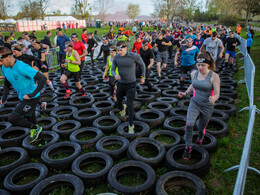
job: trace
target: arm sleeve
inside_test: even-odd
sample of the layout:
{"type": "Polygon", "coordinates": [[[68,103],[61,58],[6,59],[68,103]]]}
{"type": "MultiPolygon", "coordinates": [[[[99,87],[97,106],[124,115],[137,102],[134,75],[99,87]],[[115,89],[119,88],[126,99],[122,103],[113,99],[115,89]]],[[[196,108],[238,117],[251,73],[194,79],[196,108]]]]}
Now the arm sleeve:
{"type": "Polygon", "coordinates": [[[35,76],[34,75],[34,79],[37,83],[37,87],[31,94],[27,94],[30,98],[35,96],[36,94],[40,92],[40,91],[44,86],[46,82],[46,80],[47,80],[45,76],[38,72],[37,72],[35,76]]]}
{"type": "Polygon", "coordinates": [[[136,36],[130,31],[129,31],[132,36],[136,36]]]}
{"type": "Polygon", "coordinates": [[[10,82],[6,79],[5,78],[4,85],[4,89],[3,93],[2,102],[3,104],[5,102],[9,93],[9,90],[11,86],[10,82]]]}
{"type": "Polygon", "coordinates": [[[239,41],[240,40],[236,38],[237,46],[241,44],[241,42],[239,41]]]}
{"type": "Polygon", "coordinates": [[[97,41],[94,39],[93,38],[94,42],[96,48],[98,45],[97,41]]]}
{"type": "Polygon", "coordinates": [[[116,59],[114,56],[111,69],[111,74],[115,77],[117,75],[115,71],[117,66],[116,59]]]}
{"type": "Polygon", "coordinates": [[[27,58],[32,62],[32,61],[36,61],[38,65],[42,66],[43,64],[43,63],[40,59],[35,57],[31,55],[26,55],[27,58]]]}
{"type": "Polygon", "coordinates": [[[136,55],[135,59],[137,66],[138,64],[141,68],[142,73],[142,77],[145,77],[146,73],[145,75],[146,71],[146,69],[145,64],[140,56],[141,55],[136,55]]]}
{"type": "Polygon", "coordinates": [[[103,46],[101,46],[100,49],[99,53],[97,57],[98,59],[103,51],[103,46]]]}

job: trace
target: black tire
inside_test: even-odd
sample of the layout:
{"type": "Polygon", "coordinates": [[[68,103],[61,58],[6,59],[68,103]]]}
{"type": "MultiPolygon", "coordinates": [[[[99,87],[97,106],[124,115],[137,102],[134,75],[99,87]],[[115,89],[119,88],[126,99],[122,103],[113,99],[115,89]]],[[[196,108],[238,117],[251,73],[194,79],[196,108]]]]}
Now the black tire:
{"type": "Polygon", "coordinates": [[[100,88],[98,86],[94,85],[90,86],[88,86],[84,87],[85,92],[91,93],[91,94],[99,92],[100,88]]]}
{"type": "Polygon", "coordinates": [[[108,114],[110,110],[111,110],[115,107],[115,103],[111,101],[107,101],[103,100],[105,101],[100,101],[93,104],[92,107],[92,108],[96,108],[100,110],[103,115],[104,115],[108,114]]]}
{"type": "Polygon", "coordinates": [[[30,195],[46,195],[51,193],[54,189],[59,188],[64,186],[68,186],[73,188],[74,190],[73,195],[84,195],[84,192],[85,188],[83,183],[81,179],[74,175],[70,174],[60,174],[52,176],[51,176],[43,180],[34,187],[31,192],[30,195]]]}
{"type": "Polygon", "coordinates": [[[168,115],[173,116],[179,116],[186,117],[187,115],[187,109],[184,107],[177,107],[175,108],[174,108],[170,110],[170,114],[168,115]]]}
{"type": "Polygon", "coordinates": [[[0,177],[2,177],[9,173],[10,172],[17,167],[24,164],[28,162],[29,158],[28,153],[24,148],[16,147],[9,147],[11,148],[7,148],[0,150],[0,159],[3,160],[6,158],[10,159],[11,158],[15,158],[15,161],[9,164],[0,166],[0,177]]]}
{"type": "Polygon", "coordinates": [[[118,194],[130,195],[145,194],[152,194],[153,190],[153,187],[156,180],[156,176],[154,171],[151,166],[145,163],[138,161],[132,160],[128,160],[130,161],[125,161],[117,164],[109,171],[107,180],[108,180],[109,187],[109,191],[114,192],[118,194]],[[145,182],[138,186],[127,186],[120,184],[118,180],[120,177],[128,175],[129,174],[133,174],[140,175],[144,177],[145,177],[145,182]]]}
{"type": "Polygon", "coordinates": [[[0,189],[0,194],[3,195],[11,195],[9,192],[3,189],[0,189]]]}
{"type": "Polygon", "coordinates": [[[54,117],[58,119],[64,120],[68,119],[72,119],[73,113],[77,111],[78,109],[76,107],[70,106],[61,106],[59,107],[54,109],[50,112],[50,116],[54,117]]]}
{"type": "Polygon", "coordinates": [[[159,102],[165,102],[171,104],[173,107],[176,106],[176,105],[178,101],[178,99],[171,97],[159,97],[161,98],[157,98],[156,101],[159,102]]]}
{"type": "Polygon", "coordinates": [[[117,108],[114,109],[109,112],[110,117],[111,116],[116,117],[120,119],[120,120],[124,122],[128,120],[129,116],[128,118],[128,115],[124,116],[122,116],[118,113],[121,111],[117,108]]]}
{"type": "MultiPolygon", "coordinates": [[[[192,149],[191,157],[190,161],[189,159],[190,164],[185,164],[177,162],[176,159],[182,159],[182,155],[184,151],[185,147],[185,144],[181,144],[175,146],[168,150],[166,154],[166,166],[169,170],[173,171],[178,170],[190,172],[199,176],[203,176],[207,174],[209,172],[210,166],[210,159],[209,154],[206,149],[203,148],[193,144],[192,149]],[[191,159],[196,159],[199,162],[192,162],[191,159]]],[[[187,162],[187,160],[184,161],[187,162]]]]}
{"type": "Polygon", "coordinates": [[[92,95],[95,101],[95,102],[99,101],[108,100],[106,99],[111,96],[109,95],[111,94],[107,93],[102,92],[104,93],[96,92],[98,93],[93,93],[92,95]]]}
{"type": "Polygon", "coordinates": [[[59,104],[57,103],[48,102],[46,108],[47,109],[42,110],[39,105],[38,107],[37,105],[36,110],[37,110],[44,114],[49,115],[51,111],[55,108],[59,107],[59,104]]]}
{"type": "Polygon", "coordinates": [[[47,167],[45,165],[38,163],[29,163],[18,167],[13,170],[5,177],[4,182],[4,187],[8,190],[14,193],[23,194],[28,194],[34,186],[47,177],[48,171],[47,167]],[[21,185],[15,183],[17,183],[21,179],[24,177],[28,176],[31,175],[38,176],[35,180],[29,183],[21,185]]]}
{"type": "Polygon", "coordinates": [[[156,194],[159,195],[166,195],[169,193],[178,193],[182,194],[179,192],[180,188],[180,186],[183,186],[189,189],[193,189],[195,191],[196,189],[195,195],[205,195],[206,193],[206,187],[205,185],[199,177],[191,173],[183,171],[173,171],[166,173],[159,178],[156,183],[156,194]]]}
{"type": "Polygon", "coordinates": [[[211,119],[212,118],[214,118],[219,119],[223,121],[227,122],[229,118],[229,115],[226,113],[222,111],[218,110],[215,110],[214,108],[212,115],[211,119]]]}
{"type": "Polygon", "coordinates": [[[160,130],[152,132],[149,136],[150,139],[152,139],[156,140],[156,136],[157,137],[161,135],[164,135],[168,137],[172,137],[174,140],[174,142],[170,144],[169,144],[165,142],[161,142],[159,141],[165,148],[167,150],[174,146],[179,144],[181,140],[181,139],[180,135],[172,131],[166,130],[160,130]]]}
{"type": "Polygon", "coordinates": [[[56,133],[52,131],[42,131],[40,135],[36,144],[31,144],[30,141],[30,137],[28,136],[23,140],[22,145],[25,149],[27,149],[31,157],[32,156],[40,156],[42,151],[48,147],[49,146],[54,144],[58,142],[59,138],[59,135],[56,133]],[[41,144],[41,146],[38,145],[41,144]]]}
{"type": "Polygon", "coordinates": [[[70,169],[71,167],[72,162],[81,154],[81,148],[79,144],[73,142],[65,141],[66,142],[61,142],[51,145],[44,150],[41,154],[41,158],[42,160],[47,166],[56,170],[61,170],[70,169]],[[60,159],[54,159],[49,156],[51,156],[55,157],[59,152],[63,153],[68,152],[66,153],[70,153],[70,156],[60,159]]]}
{"type": "Polygon", "coordinates": [[[216,103],[214,107],[215,110],[219,110],[224,112],[228,114],[229,116],[233,116],[236,115],[237,111],[237,107],[231,104],[217,103],[216,103]]]}
{"type": "Polygon", "coordinates": [[[154,86],[158,88],[162,90],[161,91],[169,89],[172,89],[172,86],[168,84],[163,83],[157,84],[154,86]]]}
{"type": "Polygon", "coordinates": [[[103,116],[98,118],[93,121],[93,126],[101,130],[102,130],[102,132],[106,134],[110,134],[116,132],[117,127],[121,124],[121,123],[120,119],[114,116],[103,116]]]}
{"type": "Polygon", "coordinates": [[[167,116],[172,108],[172,105],[170,103],[164,102],[153,102],[149,104],[148,105],[148,109],[156,109],[164,113],[165,115],[166,116],[167,116]]]}
{"type": "Polygon", "coordinates": [[[167,84],[173,86],[175,86],[177,84],[176,80],[170,79],[162,79],[160,82],[160,84],[167,84]]]}
{"type": "Polygon", "coordinates": [[[214,103],[218,104],[216,103],[230,104],[234,104],[234,99],[228,96],[220,95],[219,99],[214,103]]]}
{"type": "Polygon", "coordinates": [[[0,132],[3,131],[4,131],[10,128],[12,125],[11,123],[3,121],[4,122],[0,122],[0,132]]]}
{"type": "Polygon", "coordinates": [[[69,102],[70,105],[75,107],[79,109],[79,110],[82,109],[86,108],[91,107],[92,103],[93,104],[95,100],[92,96],[82,96],[80,97],[76,97],[72,98],[69,102]]]}
{"type": "Polygon", "coordinates": [[[229,133],[229,128],[227,124],[223,121],[219,119],[215,118],[211,118],[208,123],[207,127],[206,128],[206,132],[218,138],[220,138],[228,135],[229,133]]]}
{"type": "Polygon", "coordinates": [[[45,102],[53,102],[54,99],[58,97],[58,95],[54,93],[44,93],[40,95],[39,100],[40,103],[45,102]]]}
{"type": "Polygon", "coordinates": [[[185,130],[186,118],[182,116],[175,116],[167,118],[164,122],[164,127],[166,130],[170,130],[179,134],[179,135],[183,135],[185,132],[185,130]]]}
{"type": "Polygon", "coordinates": [[[152,167],[155,168],[159,167],[163,160],[165,156],[166,150],[165,148],[160,142],[153,139],[147,138],[140,138],[133,140],[129,145],[127,152],[127,154],[128,158],[132,160],[136,160],[144,162],[148,164],[152,167]],[[138,153],[138,149],[142,149],[151,152],[151,150],[154,154],[154,156],[152,157],[147,157],[143,156],[138,153]]]}
{"type": "Polygon", "coordinates": [[[182,99],[182,100],[178,102],[178,106],[187,110],[189,106],[190,100],[191,99],[182,99]]]}
{"type": "Polygon", "coordinates": [[[9,129],[0,132],[0,146],[4,148],[11,147],[17,147],[21,146],[22,142],[25,137],[29,135],[30,131],[29,129],[21,127],[17,127],[18,126],[14,127],[10,127],[9,129]]]}
{"type": "Polygon", "coordinates": [[[8,122],[8,116],[13,112],[14,108],[12,107],[4,107],[6,108],[1,108],[0,111],[0,121],[4,121],[8,122]]]}
{"type": "Polygon", "coordinates": [[[131,140],[136,138],[139,137],[144,137],[148,135],[150,130],[150,129],[149,125],[143,122],[139,121],[133,121],[133,123],[135,127],[134,131],[136,132],[133,134],[129,134],[128,132],[128,128],[129,122],[125,122],[120,124],[117,129],[117,133],[122,136],[126,138],[131,140]]]}
{"type": "Polygon", "coordinates": [[[70,101],[72,96],[67,99],[64,99],[63,95],[62,97],[59,97],[53,100],[53,103],[58,103],[60,105],[69,105],[69,101],[70,101]]]}
{"type": "Polygon", "coordinates": [[[138,94],[135,99],[136,100],[142,103],[142,105],[147,104],[148,104],[154,101],[155,97],[154,95],[144,94],[138,94]]]}
{"type": "Polygon", "coordinates": [[[37,118],[37,124],[41,126],[43,129],[44,130],[49,130],[49,132],[56,123],[57,123],[57,119],[53,117],[40,117],[42,118],[37,118]]]}
{"type": "MultiPolygon", "coordinates": [[[[204,141],[203,139],[202,145],[199,145],[202,147],[206,149],[209,153],[213,153],[217,151],[217,139],[212,135],[208,133],[207,132],[204,136],[204,141]]],[[[193,143],[195,143],[197,139],[198,135],[198,132],[194,131],[193,134],[193,143]]]]}
{"type": "Polygon", "coordinates": [[[73,118],[78,121],[84,126],[91,126],[94,120],[99,117],[101,116],[101,111],[99,109],[95,108],[87,108],[85,109],[79,110],[73,113],[73,118]]]}
{"type": "Polygon", "coordinates": [[[238,95],[237,91],[231,89],[227,89],[221,88],[220,91],[220,95],[228,96],[234,99],[235,99],[239,96],[238,95]]]}
{"type": "Polygon", "coordinates": [[[121,136],[107,136],[102,138],[96,143],[96,147],[97,151],[105,153],[112,157],[113,159],[118,160],[122,158],[124,156],[126,156],[126,152],[129,145],[129,141],[125,138],[121,136]],[[115,150],[106,149],[105,147],[112,146],[115,145],[119,146],[118,145],[121,147],[115,150]]]}
{"type": "MultiPolygon", "coordinates": [[[[59,97],[64,97],[66,93],[66,90],[63,86],[63,88],[56,89],[55,92],[59,97]]],[[[70,89],[72,92],[72,94],[76,92],[76,90],[74,89],[70,89]]]]}
{"type": "Polygon", "coordinates": [[[18,96],[16,95],[9,95],[7,98],[5,105],[7,107],[16,107],[20,102],[20,100],[18,96]]]}
{"type": "Polygon", "coordinates": [[[63,138],[68,138],[70,134],[81,127],[81,123],[77,121],[73,120],[67,120],[59,122],[52,127],[52,131],[56,132],[58,134],[63,138]]]}
{"type": "Polygon", "coordinates": [[[99,139],[103,137],[104,134],[103,133],[101,130],[93,127],[86,127],[77,130],[71,133],[70,138],[70,140],[77,143],[86,148],[88,148],[94,146],[99,139]],[[89,138],[90,137],[92,138],[85,140],[81,140],[79,139],[83,138],[85,137],[89,138]]]}
{"type": "Polygon", "coordinates": [[[155,98],[157,98],[161,96],[161,89],[157,88],[158,87],[153,87],[151,92],[150,90],[149,92],[148,87],[141,87],[140,90],[140,94],[143,94],[154,95],[155,98]]]}
{"type": "Polygon", "coordinates": [[[178,99],[179,98],[178,95],[179,91],[178,90],[170,89],[168,90],[166,90],[162,91],[162,96],[167,97],[172,97],[178,99]]]}
{"type": "Polygon", "coordinates": [[[80,156],[77,159],[76,158],[72,164],[72,172],[77,176],[81,178],[84,182],[84,183],[91,184],[95,185],[106,180],[108,172],[112,168],[113,164],[113,162],[112,158],[108,155],[104,153],[100,152],[90,152],[92,153],[87,153],[80,156]],[[96,172],[86,172],[82,170],[84,167],[96,163],[100,164],[104,166],[100,171],[96,172]]]}
{"type": "MultiPolygon", "coordinates": [[[[139,101],[134,100],[133,102],[134,110],[135,111],[137,111],[141,110],[142,106],[142,103],[139,101]]],[[[123,100],[123,104],[127,104],[126,100],[123,100]]]]}
{"type": "Polygon", "coordinates": [[[140,121],[147,123],[150,127],[151,129],[160,127],[162,124],[165,118],[165,114],[162,112],[158,110],[154,109],[145,109],[147,110],[142,110],[138,111],[135,115],[135,118],[140,121]]]}

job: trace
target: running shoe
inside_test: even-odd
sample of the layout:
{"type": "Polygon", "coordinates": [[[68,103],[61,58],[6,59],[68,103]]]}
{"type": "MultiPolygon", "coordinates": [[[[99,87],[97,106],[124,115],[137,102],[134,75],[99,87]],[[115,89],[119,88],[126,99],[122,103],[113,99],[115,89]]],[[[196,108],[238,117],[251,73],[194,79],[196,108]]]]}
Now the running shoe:
{"type": "Polygon", "coordinates": [[[127,108],[126,104],[123,104],[123,111],[122,109],[119,113],[121,117],[127,116],[126,115],[126,108],[127,108]]]}
{"type": "Polygon", "coordinates": [[[134,134],[134,125],[130,126],[129,124],[128,127],[128,133],[130,134],[134,134]]]}
{"type": "Polygon", "coordinates": [[[189,160],[191,156],[192,148],[192,146],[188,147],[189,146],[185,146],[185,149],[182,157],[183,157],[184,160],[189,160]]]}
{"type": "Polygon", "coordinates": [[[195,144],[200,145],[202,145],[203,139],[201,140],[197,139],[195,143],[195,144]]]}
{"type": "Polygon", "coordinates": [[[71,90],[66,90],[66,93],[64,99],[68,99],[70,95],[72,92],[71,90]]]}
{"type": "Polygon", "coordinates": [[[47,102],[42,102],[41,105],[41,110],[46,110],[47,106],[47,102]]]}
{"type": "Polygon", "coordinates": [[[87,95],[86,94],[82,94],[83,97],[87,95]]]}
{"type": "Polygon", "coordinates": [[[37,127],[37,129],[31,129],[30,132],[30,143],[32,143],[36,141],[40,134],[42,130],[42,127],[38,125],[36,125],[37,127]]]}

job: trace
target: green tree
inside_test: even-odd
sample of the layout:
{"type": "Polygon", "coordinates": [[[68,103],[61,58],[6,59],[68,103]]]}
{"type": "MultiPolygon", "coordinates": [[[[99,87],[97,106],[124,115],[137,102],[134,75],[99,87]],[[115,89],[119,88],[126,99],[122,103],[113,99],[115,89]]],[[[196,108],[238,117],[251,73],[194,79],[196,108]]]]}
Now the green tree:
{"type": "Polygon", "coordinates": [[[6,20],[8,16],[7,12],[8,14],[8,10],[10,7],[10,1],[8,0],[0,0],[0,19],[5,20],[6,20]]]}
{"type": "Polygon", "coordinates": [[[29,0],[25,0],[21,2],[21,12],[20,16],[23,18],[27,18],[27,20],[34,20],[40,17],[41,17],[41,12],[39,12],[40,8],[39,3],[35,1],[29,0]]]}
{"type": "Polygon", "coordinates": [[[127,8],[126,12],[129,18],[133,20],[133,22],[135,18],[139,15],[140,15],[141,11],[139,6],[140,5],[136,4],[129,3],[127,8]]]}
{"type": "Polygon", "coordinates": [[[80,15],[82,19],[87,19],[89,16],[89,11],[91,8],[91,4],[90,6],[89,0],[74,0],[74,4],[71,10],[72,14],[76,15],[80,15]]]}

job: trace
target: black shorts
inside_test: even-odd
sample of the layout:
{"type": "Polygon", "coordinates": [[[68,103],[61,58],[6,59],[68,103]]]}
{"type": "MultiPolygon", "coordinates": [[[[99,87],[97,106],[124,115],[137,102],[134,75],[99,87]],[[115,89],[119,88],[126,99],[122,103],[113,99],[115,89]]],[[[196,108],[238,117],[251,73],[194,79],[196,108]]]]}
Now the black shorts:
{"type": "Polygon", "coordinates": [[[39,70],[40,71],[43,73],[44,73],[49,71],[48,66],[47,64],[43,64],[42,65],[41,67],[41,65],[40,65],[36,62],[33,63],[33,67],[36,66],[39,70]],[[43,66],[44,65],[48,68],[44,68],[42,67],[43,66]]]}
{"type": "Polygon", "coordinates": [[[195,63],[194,65],[188,66],[181,66],[181,77],[186,77],[184,76],[188,73],[186,72],[190,72],[191,74],[192,71],[197,69],[195,63]]]}
{"type": "Polygon", "coordinates": [[[65,76],[66,74],[67,78],[70,78],[73,74],[75,81],[75,82],[79,82],[80,80],[80,72],[72,72],[68,70],[67,69],[64,73],[65,76]]]}
{"type": "Polygon", "coordinates": [[[39,102],[39,97],[36,98],[28,100],[24,99],[24,100],[20,102],[13,112],[14,113],[20,116],[25,117],[30,117],[35,115],[35,113],[36,107],[39,102]]]}
{"type": "Polygon", "coordinates": [[[85,61],[83,60],[82,59],[80,66],[80,70],[82,71],[83,70],[85,61]]]}

